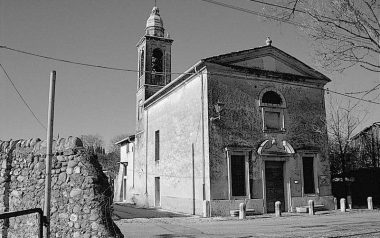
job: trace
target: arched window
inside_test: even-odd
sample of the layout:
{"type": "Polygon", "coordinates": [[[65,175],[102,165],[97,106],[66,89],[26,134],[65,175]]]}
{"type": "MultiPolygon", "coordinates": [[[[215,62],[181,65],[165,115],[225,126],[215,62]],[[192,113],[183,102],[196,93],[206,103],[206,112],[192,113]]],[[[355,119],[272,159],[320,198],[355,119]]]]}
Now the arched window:
{"type": "Polygon", "coordinates": [[[145,69],[144,65],[145,67],[145,62],[144,64],[145,58],[145,54],[144,49],[142,49],[140,54],[140,58],[139,71],[139,77],[141,77],[144,73],[145,69]]]}
{"type": "Polygon", "coordinates": [[[261,100],[263,104],[264,103],[273,104],[277,105],[281,105],[282,103],[282,99],[280,95],[273,91],[268,91],[264,93],[261,100]]]}
{"type": "Polygon", "coordinates": [[[277,90],[273,89],[265,89],[260,95],[260,106],[262,110],[263,132],[280,132],[285,130],[284,111],[286,107],[286,103],[283,97],[277,90]]]}

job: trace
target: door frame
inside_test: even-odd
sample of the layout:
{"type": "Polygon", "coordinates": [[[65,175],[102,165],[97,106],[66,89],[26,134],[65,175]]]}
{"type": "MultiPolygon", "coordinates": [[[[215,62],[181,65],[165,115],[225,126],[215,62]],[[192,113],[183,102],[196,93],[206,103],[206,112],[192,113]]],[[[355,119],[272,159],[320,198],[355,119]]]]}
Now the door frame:
{"type": "Polygon", "coordinates": [[[229,201],[230,200],[243,199],[250,199],[251,197],[250,185],[249,176],[249,155],[252,150],[252,148],[241,148],[227,147],[225,148],[227,160],[227,168],[228,196],[229,201]],[[245,159],[245,185],[246,195],[244,196],[232,196],[232,182],[231,163],[231,155],[243,155],[245,159]]]}
{"type": "Polygon", "coordinates": [[[290,191],[289,190],[288,188],[290,183],[290,179],[287,173],[287,162],[286,157],[275,157],[263,156],[262,161],[262,167],[261,165],[262,171],[261,170],[262,176],[262,182],[263,188],[262,186],[263,192],[263,213],[267,213],[267,209],[266,184],[266,176],[265,172],[266,168],[266,163],[264,162],[270,161],[279,162],[283,162],[283,177],[284,197],[284,209],[285,211],[289,211],[289,203],[291,199],[288,195],[290,191]]]}

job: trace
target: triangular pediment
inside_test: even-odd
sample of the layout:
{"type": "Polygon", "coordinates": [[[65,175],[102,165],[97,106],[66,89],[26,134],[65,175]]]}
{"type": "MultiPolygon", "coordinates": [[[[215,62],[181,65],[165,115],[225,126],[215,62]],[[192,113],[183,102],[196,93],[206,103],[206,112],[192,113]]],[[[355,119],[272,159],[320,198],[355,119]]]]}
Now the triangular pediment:
{"type": "Polygon", "coordinates": [[[273,72],[280,73],[289,74],[312,78],[326,81],[330,81],[326,76],[313,69],[294,57],[275,47],[271,46],[262,47],[221,55],[205,59],[206,62],[209,62],[219,64],[226,66],[232,66],[251,69],[256,69],[273,72]]]}

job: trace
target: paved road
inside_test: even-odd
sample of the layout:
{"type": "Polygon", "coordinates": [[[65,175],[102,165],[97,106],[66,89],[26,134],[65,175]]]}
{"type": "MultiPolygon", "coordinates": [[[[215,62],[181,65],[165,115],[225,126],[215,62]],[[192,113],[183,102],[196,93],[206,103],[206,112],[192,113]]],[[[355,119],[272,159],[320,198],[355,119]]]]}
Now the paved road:
{"type": "Polygon", "coordinates": [[[294,214],[286,214],[282,217],[278,218],[268,215],[250,217],[246,220],[239,220],[235,218],[203,218],[195,217],[155,218],[122,219],[116,222],[125,236],[126,237],[163,237],[167,238],[182,237],[194,238],[199,237],[235,237],[239,238],[258,237],[319,237],[334,238],[343,237],[357,237],[361,238],[368,237],[380,237],[380,210],[371,211],[361,210],[354,210],[344,214],[337,212],[320,213],[313,216],[294,214]]]}
{"type": "Polygon", "coordinates": [[[120,219],[124,219],[145,218],[161,218],[165,217],[169,218],[176,217],[189,217],[189,215],[177,213],[172,212],[159,209],[151,208],[138,208],[132,205],[124,204],[113,204],[114,211],[113,214],[116,215],[116,220],[120,219]]]}

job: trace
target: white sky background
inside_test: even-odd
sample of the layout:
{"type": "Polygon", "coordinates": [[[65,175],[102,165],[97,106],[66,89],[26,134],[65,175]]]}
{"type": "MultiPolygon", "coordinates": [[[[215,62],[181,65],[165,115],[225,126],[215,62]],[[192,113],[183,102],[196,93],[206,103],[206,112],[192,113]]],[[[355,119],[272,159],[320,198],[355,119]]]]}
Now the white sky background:
{"type": "MultiPolygon", "coordinates": [[[[154,4],[154,0],[54,0],[0,0],[0,44],[10,47],[53,57],[93,64],[132,69],[137,69],[137,55],[136,44],[143,35],[146,21],[154,4]]],[[[46,126],[47,116],[49,81],[49,75],[52,70],[57,70],[57,75],[54,136],[64,137],[85,134],[99,134],[108,142],[114,136],[124,133],[133,133],[135,128],[135,109],[136,73],[122,72],[92,68],[41,59],[0,49],[0,63],[4,66],[11,78],[35,113],[46,126]]],[[[196,0],[159,0],[158,4],[165,28],[174,40],[172,51],[172,72],[182,72],[202,58],[256,47],[264,45],[267,36],[271,36],[274,45],[284,51],[323,73],[334,81],[326,87],[341,92],[348,92],[365,90],[373,87],[380,82],[379,74],[356,68],[348,70],[342,74],[326,72],[316,67],[312,58],[313,50],[308,42],[294,26],[271,22],[256,16],[196,0]]],[[[46,133],[36,121],[21,101],[4,74],[0,71],[0,140],[38,137],[45,140],[46,133]]],[[[360,129],[380,120],[380,105],[361,103],[360,110],[369,112],[360,129]]],[[[225,1],[224,2],[257,11],[262,9],[262,5],[248,1],[225,1]]],[[[330,94],[329,96],[345,101],[341,96],[330,94]]],[[[379,90],[365,98],[372,99],[379,90]]]]}

